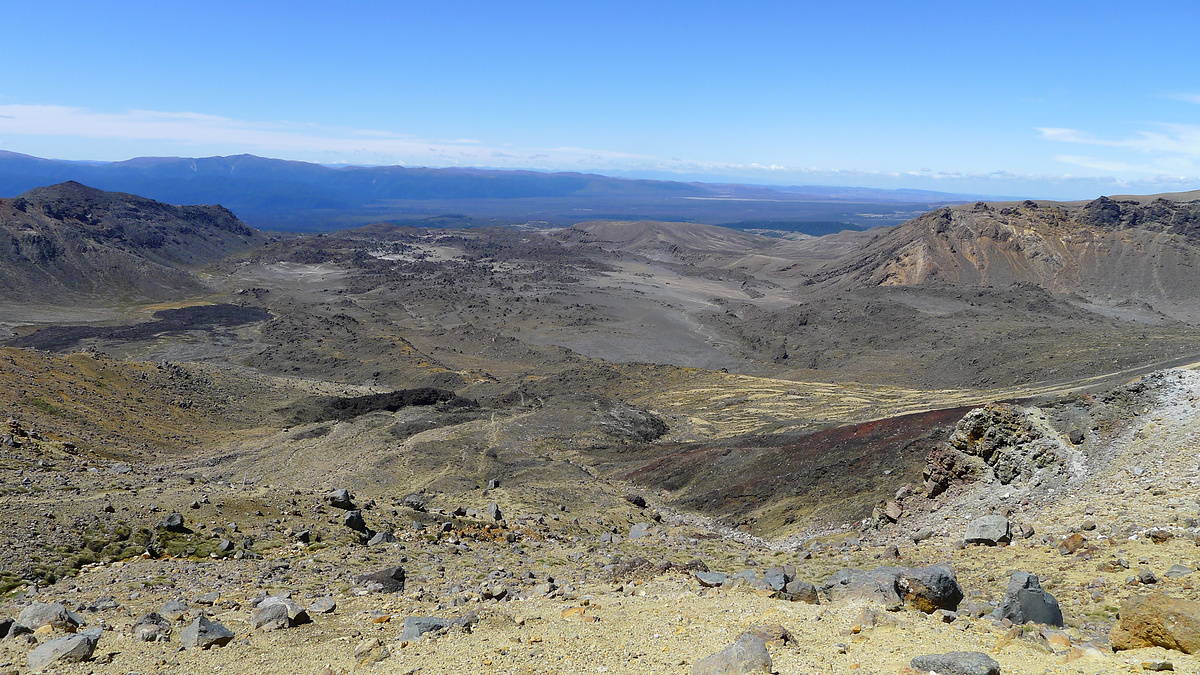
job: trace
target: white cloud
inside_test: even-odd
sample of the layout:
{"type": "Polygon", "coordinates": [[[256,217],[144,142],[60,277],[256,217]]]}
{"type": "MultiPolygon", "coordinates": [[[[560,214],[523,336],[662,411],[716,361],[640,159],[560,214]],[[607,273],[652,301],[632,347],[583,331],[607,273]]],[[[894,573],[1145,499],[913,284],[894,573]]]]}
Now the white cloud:
{"type": "Polygon", "coordinates": [[[1176,94],[1169,97],[1178,100],[1193,103],[1200,104],[1200,94],[1192,93],[1190,94],[1176,94]]]}
{"type": "Polygon", "coordinates": [[[1182,124],[1156,124],[1154,130],[1137,131],[1134,135],[1121,139],[1104,139],[1083,131],[1066,128],[1037,128],[1045,140],[1105,147],[1136,152],[1156,158],[1150,164],[1128,163],[1129,167],[1140,166],[1129,170],[1159,171],[1168,166],[1185,166],[1178,158],[1200,159],[1200,125],[1182,124]]]}
{"type": "MultiPolygon", "coordinates": [[[[310,156],[320,153],[337,156],[343,161],[360,161],[367,155],[383,163],[402,164],[467,165],[495,164],[493,153],[503,146],[491,147],[479,140],[466,138],[453,140],[424,139],[385,131],[323,127],[296,123],[261,123],[190,112],[168,112],[137,110],[109,113],[65,106],[0,104],[0,134],[67,137],[132,141],[153,141],[176,146],[185,151],[189,148],[217,148],[219,153],[255,152],[275,155],[310,156]]],[[[584,160],[601,164],[645,161],[653,158],[627,153],[565,147],[516,149],[505,147],[508,165],[530,168],[548,168],[584,160]]]]}

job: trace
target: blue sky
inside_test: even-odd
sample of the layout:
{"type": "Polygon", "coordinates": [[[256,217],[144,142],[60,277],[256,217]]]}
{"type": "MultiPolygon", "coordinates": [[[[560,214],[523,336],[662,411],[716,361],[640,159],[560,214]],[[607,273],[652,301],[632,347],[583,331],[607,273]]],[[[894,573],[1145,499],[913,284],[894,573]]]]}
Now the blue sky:
{"type": "Polygon", "coordinates": [[[836,184],[1062,198],[1200,188],[1200,2],[976,3],[434,2],[82,3],[52,1],[5,8],[6,37],[0,48],[0,149],[62,159],[117,160],[146,155],[210,156],[242,153],[326,163],[487,166],[777,184],[836,184]]]}

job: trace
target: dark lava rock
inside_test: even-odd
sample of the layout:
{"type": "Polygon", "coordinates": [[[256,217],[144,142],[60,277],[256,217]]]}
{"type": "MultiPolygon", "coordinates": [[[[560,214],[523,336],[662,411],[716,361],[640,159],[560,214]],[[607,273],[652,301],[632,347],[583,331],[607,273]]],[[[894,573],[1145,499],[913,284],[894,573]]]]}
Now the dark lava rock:
{"type": "Polygon", "coordinates": [[[625,499],[630,503],[639,508],[646,508],[647,503],[644,497],[638,494],[631,493],[626,495],[625,494],[625,499]]]}
{"type": "Polygon", "coordinates": [[[375,546],[387,543],[396,543],[397,541],[396,537],[391,532],[378,532],[368,541],[368,546],[375,546]]]}
{"type": "Polygon", "coordinates": [[[401,567],[397,566],[375,572],[356,576],[354,580],[357,584],[363,585],[376,584],[382,585],[381,592],[394,593],[404,591],[406,577],[405,572],[401,567]]]}
{"type": "Polygon", "coordinates": [[[214,646],[224,646],[231,642],[235,636],[233,632],[229,630],[219,623],[210,621],[205,616],[200,616],[181,632],[180,637],[181,646],[185,649],[208,649],[214,646]]]}
{"type": "Polygon", "coordinates": [[[1038,576],[1017,570],[1012,574],[1003,601],[994,614],[998,620],[1008,619],[1017,625],[1032,622],[1062,627],[1064,623],[1063,616],[1055,597],[1041,588],[1038,576]]]}
{"type": "Polygon", "coordinates": [[[355,507],[348,489],[338,489],[326,494],[324,498],[327,503],[332,507],[347,510],[353,510],[355,507]]]}
{"type": "Polygon", "coordinates": [[[171,513],[160,523],[160,527],[170,532],[181,533],[189,533],[190,531],[184,524],[184,519],[182,515],[178,513],[171,513]]]}
{"type": "Polygon", "coordinates": [[[348,510],[344,516],[343,523],[346,527],[359,532],[366,532],[368,528],[362,516],[361,510],[348,510]]]}
{"type": "Polygon", "coordinates": [[[402,501],[404,506],[418,512],[422,512],[426,511],[426,502],[422,494],[416,493],[410,493],[404,497],[402,501]]]}
{"type": "Polygon", "coordinates": [[[13,624],[14,624],[14,620],[8,617],[0,619],[0,639],[7,637],[13,624]]]}
{"type": "Polygon", "coordinates": [[[911,668],[924,673],[931,671],[944,675],[1000,675],[1000,667],[999,663],[983,652],[960,652],[926,655],[914,657],[911,661],[911,668]]]}

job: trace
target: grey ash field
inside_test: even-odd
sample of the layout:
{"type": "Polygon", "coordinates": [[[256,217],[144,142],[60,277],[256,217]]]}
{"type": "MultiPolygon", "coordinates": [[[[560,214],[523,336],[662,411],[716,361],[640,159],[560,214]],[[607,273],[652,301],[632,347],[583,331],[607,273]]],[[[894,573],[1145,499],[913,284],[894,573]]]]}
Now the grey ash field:
{"type": "Polygon", "coordinates": [[[178,207],[65,183],[0,202],[0,223],[11,245],[0,251],[0,382],[9,422],[0,439],[0,628],[0,672],[128,673],[777,672],[907,673],[916,657],[964,650],[985,653],[1005,673],[1134,672],[1168,662],[1180,673],[1200,670],[1196,570],[1200,333],[1194,263],[1200,238],[1200,194],[946,207],[890,229],[819,236],[753,234],[691,223],[595,222],[564,228],[428,229],[375,225],[323,235],[273,236],[251,229],[220,207],[178,207]],[[1061,610],[1062,625],[1022,623],[1005,596],[1013,571],[1034,573],[1061,610]],[[723,671],[710,658],[747,633],[748,670],[723,671]],[[207,649],[194,625],[202,616],[234,634],[207,649]],[[1153,638],[1154,610],[1175,612],[1169,638],[1153,638]],[[1001,546],[962,544],[988,522],[1001,546]],[[79,650],[43,664],[52,645],[79,650]]]}

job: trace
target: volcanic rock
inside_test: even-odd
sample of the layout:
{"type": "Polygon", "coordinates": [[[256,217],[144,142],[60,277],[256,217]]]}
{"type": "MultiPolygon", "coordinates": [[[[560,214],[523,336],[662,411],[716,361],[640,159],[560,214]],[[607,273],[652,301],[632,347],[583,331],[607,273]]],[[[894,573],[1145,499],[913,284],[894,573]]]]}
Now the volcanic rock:
{"type": "Polygon", "coordinates": [[[692,675],[711,675],[768,673],[772,671],[773,662],[762,638],[750,633],[744,633],[732,644],[721,651],[697,661],[692,668],[692,675]]]}
{"type": "Polygon", "coordinates": [[[1155,646],[1176,650],[1189,654],[1200,653],[1200,603],[1176,598],[1159,593],[1149,595],[1133,596],[1122,603],[1120,610],[1120,622],[1111,630],[1110,639],[1114,650],[1124,650],[1155,646]]]}

